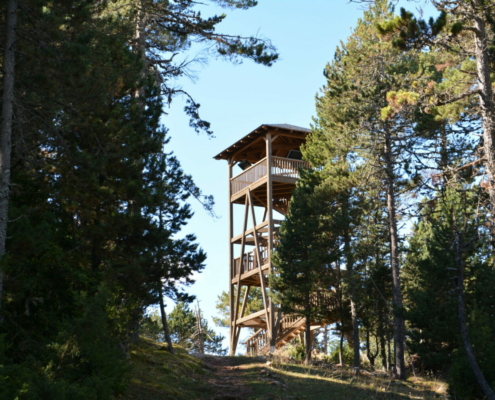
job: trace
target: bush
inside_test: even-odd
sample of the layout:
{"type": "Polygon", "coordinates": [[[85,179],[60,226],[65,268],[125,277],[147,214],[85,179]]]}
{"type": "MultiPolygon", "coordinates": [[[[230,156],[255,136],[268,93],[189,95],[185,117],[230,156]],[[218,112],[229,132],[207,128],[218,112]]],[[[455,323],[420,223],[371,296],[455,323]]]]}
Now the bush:
{"type": "Polygon", "coordinates": [[[304,361],[305,359],[305,346],[301,343],[299,343],[295,345],[288,344],[288,355],[292,358],[297,361],[304,361]]]}
{"type": "MultiPolygon", "coordinates": [[[[475,309],[471,315],[469,329],[470,338],[477,362],[486,380],[491,387],[495,389],[495,343],[493,342],[494,332],[490,325],[493,325],[490,314],[481,312],[475,309]]],[[[472,400],[484,398],[482,391],[472,371],[463,347],[461,346],[453,355],[451,368],[448,375],[449,389],[455,397],[467,400],[472,400]]]]}
{"type": "MultiPolygon", "coordinates": [[[[340,362],[339,355],[339,345],[340,344],[336,343],[332,347],[329,354],[323,358],[327,362],[331,362],[337,364],[341,363],[340,362]]],[[[352,364],[353,362],[353,350],[350,345],[346,342],[345,342],[343,346],[343,360],[344,364],[352,364]]]]}

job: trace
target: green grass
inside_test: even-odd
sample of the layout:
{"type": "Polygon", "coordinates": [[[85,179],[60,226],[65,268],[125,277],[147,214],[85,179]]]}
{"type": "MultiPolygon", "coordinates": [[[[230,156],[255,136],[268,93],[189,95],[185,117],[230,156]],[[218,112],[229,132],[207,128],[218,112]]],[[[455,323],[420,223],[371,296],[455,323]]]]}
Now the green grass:
{"type": "Polygon", "coordinates": [[[249,384],[254,389],[253,398],[262,399],[274,398],[279,399],[344,399],[348,400],[381,399],[436,399],[445,398],[445,386],[441,383],[429,382],[416,378],[401,382],[394,381],[388,378],[373,376],[362,376],[356,377],[347,369],[335,369],[328,367],[319,367],[279,363],[274,363],[271,368],[266,368],[268,375],[259,372],[263,369],[254,365],[245,373],[249,378],[249,384]],[[287,385],[287,388],[269,383],[271,379],[280,381],[287,385]]]}
{"type": "Polygon", "coordinates": [[[204,395],[208,396],[210,392],[204,377],[208,372],[205,365],[199,360],[191,356],[184,350],[178,346],[174,346],[175,354],[169,353],[166,349],[166,345],[154,342],[145,338],[141,338],[140,342],[132,347],[130,351],[132,372],[130,386],[127,394],[120,398],[128,400],[189,399],[199,398],[204,395]]]}
{"type": "Polygon", "coordinates": [[[389,399],[446,399],[446,385],[442,382],[413,377],[403,382],[394,381],[385,376],[373,376],[369,374],[355,377],[350,370],[327,366],[309,366],[276,362],[268,367],[257,358],[243,357],[234,357],[220,360],[228,365],[219,368],[224,368],[224,375],[219,375],[217,371],[201,361],[189,355],[181,347],[175,347],[177,353],[173,355],[166,351],[166,346],[143,338],[139,343],[131,348],[132,379],[128,393],[119,399],[131,400],[185,399],[194,400],[228,397],[233,392],[239,394],[242,399],[278,400],[285,399],[340,399],[344,400],[389,399]],[[229,387],[232,376],[240,387],[229,387]]]}

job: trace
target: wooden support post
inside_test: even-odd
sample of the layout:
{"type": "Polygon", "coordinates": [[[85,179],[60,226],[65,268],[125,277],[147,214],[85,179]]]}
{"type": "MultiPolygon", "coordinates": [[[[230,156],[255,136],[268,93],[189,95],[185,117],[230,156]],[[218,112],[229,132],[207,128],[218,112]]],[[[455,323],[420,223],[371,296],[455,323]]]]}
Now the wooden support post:
{"type": "Polygon", "coordinates": [[[232,284],[233,276],[234,263],[232,237],[233,239],[233,204],[231,200],[232,192],[232,184],[231,184],[233,164],[232,159],[228,159],[228,196],[229,208],[228,212],[229,224],[228,230],[229,228],[228,236],[229,242],[228,246],[229,268],[229,288],[230,332],[230,355],[233,356],[234,355],[232,346],[233,340],[232,340],[235,332],[233,328],[234,326],[234,285],[232,284]]]}
{"type": "Polygon", "coordinates": [[[236,325],[237,318],[241,293],[241,286],[240,282],[245,260],[244,254],[245,250],[245,233],[247,229],[248,209],[251,198],[246,195],[244,218],[243,228],[243,232],[241,242],[240,256],[239,271],[237,277],[237,286],[235,300],[235,306],[234,317],[233,325],[231,331],[233,334],[231,337],[231,353],[235,354],[236,349],[239,335],[237,334],[236,325]]]}
{"type": "MultiPolygon", "coordinates": [[[[272,175],[272,137],[270,133],[267,133],[266,138],[266,148],[267,170],[267,208],[268,232],[267,249],[269,264],[269,273],[272,273],[271,254],[273,250],[274,231],[273,222],[273,198],[272,175]]],[[[268,332],[269,336],[270,352],[275,351],[275,343],[278,332],[275,331],[275,319],[274,305],[271,298],[269,304],[270,310],[269,315],[271,328],[268,332]]]]}

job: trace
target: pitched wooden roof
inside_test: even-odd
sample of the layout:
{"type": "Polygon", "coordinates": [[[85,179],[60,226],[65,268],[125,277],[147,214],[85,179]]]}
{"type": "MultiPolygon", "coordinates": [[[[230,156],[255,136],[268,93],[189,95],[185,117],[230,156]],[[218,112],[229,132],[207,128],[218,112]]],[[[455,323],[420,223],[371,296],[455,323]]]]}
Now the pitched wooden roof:
{"type": "Polygon", "coordinates": [[[247,160],[251,162],[256,162],[266,156],[266,147],[263,139],[268,132],[279,138],[272,146],[275,155],[279,151],[287,151],[299,148],[305,141],[307,134],[311,132],[309,129],[287,124],[263,124],[214,157],[216,160],[226,160],[231,159],[235,161],[247,160]]]}

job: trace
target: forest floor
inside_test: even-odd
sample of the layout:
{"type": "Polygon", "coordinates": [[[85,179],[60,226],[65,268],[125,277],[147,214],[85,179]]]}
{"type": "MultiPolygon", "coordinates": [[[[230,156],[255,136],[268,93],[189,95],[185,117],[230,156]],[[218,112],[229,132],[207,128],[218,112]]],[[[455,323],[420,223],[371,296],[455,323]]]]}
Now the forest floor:
{"type": "Polygon", "coordinates": [[[395,381],[383,373],[363,371],[356,377],[350,369],[326,365],[315,365],[311,366],[273,361],[268,363],[264,358],[248,357],[192,356],[180,348],[176,348],[176,355],[169,354],[164,345],[143,339],[140,344],[131,349],[132,378],[128,393],[119,399],[132,400],[184,399],[238,400],[257,399],[263,400],[332,399],[354,400],[377,399],[447,399],[447,387],[444,382],[434,381],[419,377],[412,377],[404,381],[395,381]]]}

